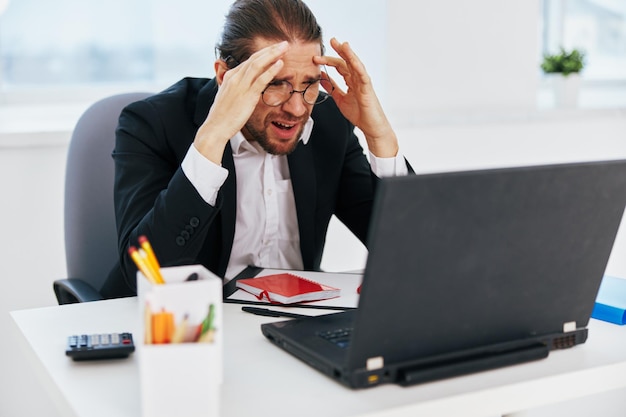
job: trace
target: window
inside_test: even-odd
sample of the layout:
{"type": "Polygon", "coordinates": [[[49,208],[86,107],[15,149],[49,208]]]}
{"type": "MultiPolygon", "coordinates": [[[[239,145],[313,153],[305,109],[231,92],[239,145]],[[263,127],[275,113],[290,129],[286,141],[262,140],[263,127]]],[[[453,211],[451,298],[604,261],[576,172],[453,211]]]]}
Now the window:
{"type": "Polygon", "coordinates": [[[594,81],[626,81],[626,1],[622,0],[544,0],[543,8],[544,14],[543,37],[543,52],[556,52],[561,45],[567,49],[577,48],[586,52],[586,65],[582,74],[585,80],[594,81]]]}
{"type": "Polygon", "coordinates": [[[165,86],[185,75],[210,76],[213,71],[214,49],[228,4],[205,1],[181,0],[174,2],[163,0],[110,0],[106,1],[84,0],[58,0],[49,2],[37,0],[9,0],[6,9],[0,17],[0,57],[2,65],[0,75],[1,87],[6,90],[36,87],[51,87],[146,84],[165,86]]]}
{"type": "MultiPolygon", "coordinates": [[[[96,96],[103,92],[124,91],[142,89],[157,91],[170,85],[185,76],[210,77],[214,75],[215,45],[219,38],[226,13],[234,0],[135,0],[131,1],[121,0],[98,1],[94,0],[0,0],[0,5],[8,3],[6,10],[0,14],[0,92],[17,97],[16,101],[69,101],[77,97],[90,99],[88,92],[94,90],[96,96]]],[[[316,15],[324,30],[326,44],[332,35],[351,42],[375,79],[384,78],[384,63],[380,58],[380,51],[384,50],[385,4],[384,0],[366,0],[343,2],[332,0],[309,0],[308,4],[316,15]],[[351,14],[350,23],[345,20],[345,14],[351,14]]]]}

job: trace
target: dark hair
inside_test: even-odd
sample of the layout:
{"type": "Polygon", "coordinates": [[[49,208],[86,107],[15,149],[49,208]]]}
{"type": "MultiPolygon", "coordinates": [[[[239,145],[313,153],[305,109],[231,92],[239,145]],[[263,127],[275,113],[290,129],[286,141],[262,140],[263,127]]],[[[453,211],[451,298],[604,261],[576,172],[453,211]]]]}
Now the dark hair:
{"type": "Polygon", "coordinates": [[[220,58],[227,62],[229,67],[233,67],[249,58],[254,53],[253,46],[255,39],[260,38],[278,42],[285,40],[290,41],[319,42],[322,53],[324,49],[321,29],[309,7],[300,0],[236,0],[231,7],[227,15],[221,40],[216,46],[216,52],[220,58]]]}

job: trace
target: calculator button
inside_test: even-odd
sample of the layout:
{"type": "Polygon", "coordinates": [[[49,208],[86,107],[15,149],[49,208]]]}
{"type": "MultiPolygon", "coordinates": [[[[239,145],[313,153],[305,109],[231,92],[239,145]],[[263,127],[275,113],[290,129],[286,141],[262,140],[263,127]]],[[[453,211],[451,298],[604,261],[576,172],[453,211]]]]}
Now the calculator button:
{"type": "Polygon", "coordinates": [[[111,344],[116,345],[120,343],[120,341],[119,334],[115,333],[111,334],[111,344]]]}
{"type": "Polygon", "coordinates": [[[78,337],[76,336],[71,336],[69,339],[69,346],[72,347],[76,347],[78,344],[78,337]]]}
{"type": "Polygon", "coordinates": [[[86,347],[88,344],[88,336],[86,335],[81,335],[80,338],[79,345],[82,347],[86,347]]]}
{"type": "Polygon", "coordinates": [[[100,343],[100,337],[98,334],[94,334],[90,336],[91,342],[91,346],[97,347],[100,343]]]}
{"type": "Polygon", "coordinates": [[[109,334],[102,334],[100,338],[100,342],[102,345],[106,345],[110,344],[110,338],[109,334]]]}

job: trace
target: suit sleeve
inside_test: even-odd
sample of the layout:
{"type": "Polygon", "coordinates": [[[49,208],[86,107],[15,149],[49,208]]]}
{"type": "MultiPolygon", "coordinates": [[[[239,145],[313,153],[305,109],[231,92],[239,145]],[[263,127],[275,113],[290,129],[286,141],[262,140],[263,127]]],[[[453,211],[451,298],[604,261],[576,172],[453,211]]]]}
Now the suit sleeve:
{"type": "MultiPolygon", "coordinates": [[[[128,285],[132,288],[136,287],[135,278],[136,268],[128,253],[128,248],[136,244],[140,235],[147,235],[162,266],[177,265],[195,262],[205,240],[210,225],[214,220],[221,204],[219,198],[215,208],[206,203],[182,171],[180,165],[183,154],[174,151],[162,122],[163,118],[149,101],[140,101],[129,106],[122,112],[116,134],[116,143],[113,155],[115,166],[114,198],[118,235],[118,247],[120,258],[120,266],[128,285]]],[[[183,141],[191,141],[187,138],[177,138],[183,141]]]]}

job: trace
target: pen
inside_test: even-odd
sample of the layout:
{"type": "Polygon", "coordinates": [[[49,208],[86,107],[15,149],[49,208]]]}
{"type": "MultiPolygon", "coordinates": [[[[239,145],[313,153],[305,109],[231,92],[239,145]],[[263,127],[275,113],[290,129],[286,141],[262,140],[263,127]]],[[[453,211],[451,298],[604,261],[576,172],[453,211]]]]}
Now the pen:
{"type": "Polygon", "coordinates": [[[262,308],[243,306],[242,311],[253,314],[262,316],[273,317],[301,318],[308,318],[312,316],[307,315],[292,313],[273,310],[262,308]]]}

